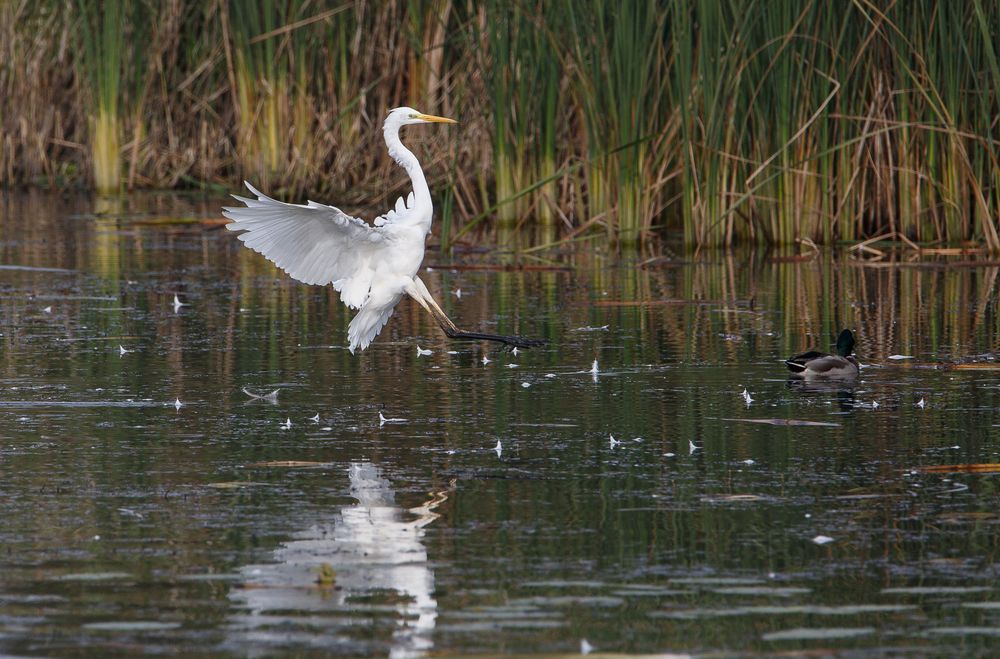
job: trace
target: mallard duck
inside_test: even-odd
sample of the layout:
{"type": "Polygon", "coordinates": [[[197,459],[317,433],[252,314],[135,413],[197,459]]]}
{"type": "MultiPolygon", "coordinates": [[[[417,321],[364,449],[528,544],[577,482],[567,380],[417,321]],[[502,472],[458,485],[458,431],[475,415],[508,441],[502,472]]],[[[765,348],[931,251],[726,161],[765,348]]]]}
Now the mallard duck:
{"type": "Polygon", "coordinates": [[[784,362],[792,373],[790,377],[798,379],[816,379],[820,378],[835,379],[849,379],[857,377],[859,373],[859,365],[855,358],[851,356],[855,343],[854,334],[848,329],[844,329],[839,335],[836,345],[836,354],[830,354],[813,351],[806,352],[790,358],[784,362]]]}

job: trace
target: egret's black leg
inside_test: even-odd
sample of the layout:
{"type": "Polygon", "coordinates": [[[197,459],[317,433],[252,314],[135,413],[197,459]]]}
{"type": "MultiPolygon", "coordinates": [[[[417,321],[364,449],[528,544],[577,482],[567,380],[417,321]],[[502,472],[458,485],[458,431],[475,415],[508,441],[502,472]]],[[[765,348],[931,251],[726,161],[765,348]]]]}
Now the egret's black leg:
{"type": "Polygon", "coordinates": [[[538,347],[548,343],[545,339],[534,339],[518,336],[500,335],[476,332],[466,332],[457,327],[444,312],[430,294],[419,278],[415,277],[413,290],[406,291],[431,314],[448,337],[455,340],[484,341],[490,341],[500,343],[509,348],[523,348],[538,347]]]}
{"type": "Polygon", "coordinates": [[[490,341],[503,344],[508,347],[526,348],[544,346],[548,342],[542,339],[534,339],[512,335],[501,335],[477,332],[469,332],[459,329],[440,309],[432,305],[429,309],[441,328],[448,337],[455,340],[484,341],[490,341]]]}
{"type": "Polygon", "coordinates": [[[536,339],[513,335],[499,335],[475,332],[468,332],[457,329],[453,329],[439,322],[442,329],[449,338],[457,340],[480,340],[501,343],[510,348],[516,347],[521,348],[539,347],[544,345],[548,342],[543,339],[536,339]]]}

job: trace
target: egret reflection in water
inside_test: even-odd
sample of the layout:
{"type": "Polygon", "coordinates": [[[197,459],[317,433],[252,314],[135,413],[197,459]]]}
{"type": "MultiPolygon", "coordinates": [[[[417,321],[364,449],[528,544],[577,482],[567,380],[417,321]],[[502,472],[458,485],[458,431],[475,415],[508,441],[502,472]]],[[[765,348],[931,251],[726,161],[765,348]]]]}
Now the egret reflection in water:
{"type": "Polygon", "coordinates": [[[447,499],[445,492],[437,494],[417,509],[404,509],[395,503],[393,486],[371,462],[357,462],[348,467],[351,493],[358,503],[341,507],[328,522],[319,522],[273,551],[273,563],[241,567],[242,587],[233,590],[229,597],[245,612],[232,619],[231,629],[242,643],[261,643],[267,646],[293,641],[291,629],[303,623],[303,614],[332,616],[317,623],[329,633],[303,632],[301,638],[316,646],[350,648],[358,626],[376,624],[389,608],[395,615],[395,628],[388,643],[390,656],[399,657],[421,654],[433,648],[432,636],[438,613],[434,592],[434,577],[423,541],[424,527],[439,517],[434,509],[447,499]],[[331,583],[325,583],[321,575],[333,572],[331,583]]]}

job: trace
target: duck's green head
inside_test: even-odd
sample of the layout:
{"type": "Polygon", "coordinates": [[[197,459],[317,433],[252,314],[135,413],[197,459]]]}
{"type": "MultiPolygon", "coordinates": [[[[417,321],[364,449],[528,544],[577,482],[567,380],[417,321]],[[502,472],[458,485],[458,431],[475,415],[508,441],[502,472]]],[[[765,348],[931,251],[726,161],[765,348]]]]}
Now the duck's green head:
{"type": "Polygon", "coordinates": [[[842,357],[848,357],[853,351],[855,340],[852,331],[848,329],[844,329],[839,335],[836,345],[837,354],[842,357]]]}

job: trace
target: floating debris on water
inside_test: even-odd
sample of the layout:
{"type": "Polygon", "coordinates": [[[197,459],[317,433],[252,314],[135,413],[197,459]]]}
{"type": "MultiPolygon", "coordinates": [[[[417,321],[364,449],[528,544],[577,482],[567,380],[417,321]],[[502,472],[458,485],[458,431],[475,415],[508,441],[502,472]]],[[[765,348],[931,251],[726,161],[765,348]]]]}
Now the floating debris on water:
{"type": "Polygon", "coordinates": [[[722,421],[729,421],[749,423],[765,424],[779,426],[805,426],[828,427],[840,427],[840,424],[831,422],[822,422],[802,420],[771,418],[773,419],[757,418],[742,419],[734,418],[721,418],[722,421]]]}
{"type": "Polygon", "coordinates": [[[277,402],[277,399],[280,389],[276,389],[267,394],[256,394],[248,390],[248,387],[243,387],[241,391],[253,399],[260,400],[265,400],[271,402],[277,402]]]}
{"type": "Polygon", "coordinates": [[[609,329],[609,325],[604,325],[602,326],[589,326],[579,327],[572,330],[578,332],[585,332],[606,331],[609,329]]]}
{"type": "Polygon", "coordinates": [[[405,423],[407,420],[404,418],[386,418],[380,410],[379,415],[379,425],[380,427],[386,424],[397,423],[405,423]]]}
{"type": "Polygon", "coordinates": [[[325,466],[331,464],[327,462],[295,460],[269,460],[251,463],[244,465],[247,468],[303,468],[325,466]]]}
{"type": "Polygon", "coordinates": [[[972,594],[988,592],[994,590],[987,586],[917,586],[907,587],[903,587],[888,587],[884,588],[880,591],[882,595],[889,594],[928,595],[953,595],[972,594]]]}
{"type": "MultiPolygon", "coordinates": [[[[973,463],[965,464],[930,465],[919,467],[912,473],[1000,473],[1000,463],[973,463]]],[[[949,448],[956,449],[958,446],[949,448]]]]}
{"type": "Polygon", "coordinates": [[[336,577],[336,573],[329,563],[323,562],[317,570],[318,575],[315,581],[318,584],[325,587],[331,587],[334,585],[336,577]]]}
{"type": "Polygon", "coordinates": [[[762,634],[761,639],[765,641],[811,641],[841,639],[848,639],[871,635],[877,631],[872,627],[855,628],[821,627],[819,628],[797,628],[762,634]]]}
{"type": "Polygon", "coordinates": [[[135,578],[133,574],[125,572],[108,571],[106,572],[95,572],[73,573],[58,575],[48,578],[52,581],[63,582],[92,582],[118,580],[127,580],[135,578]]]}

